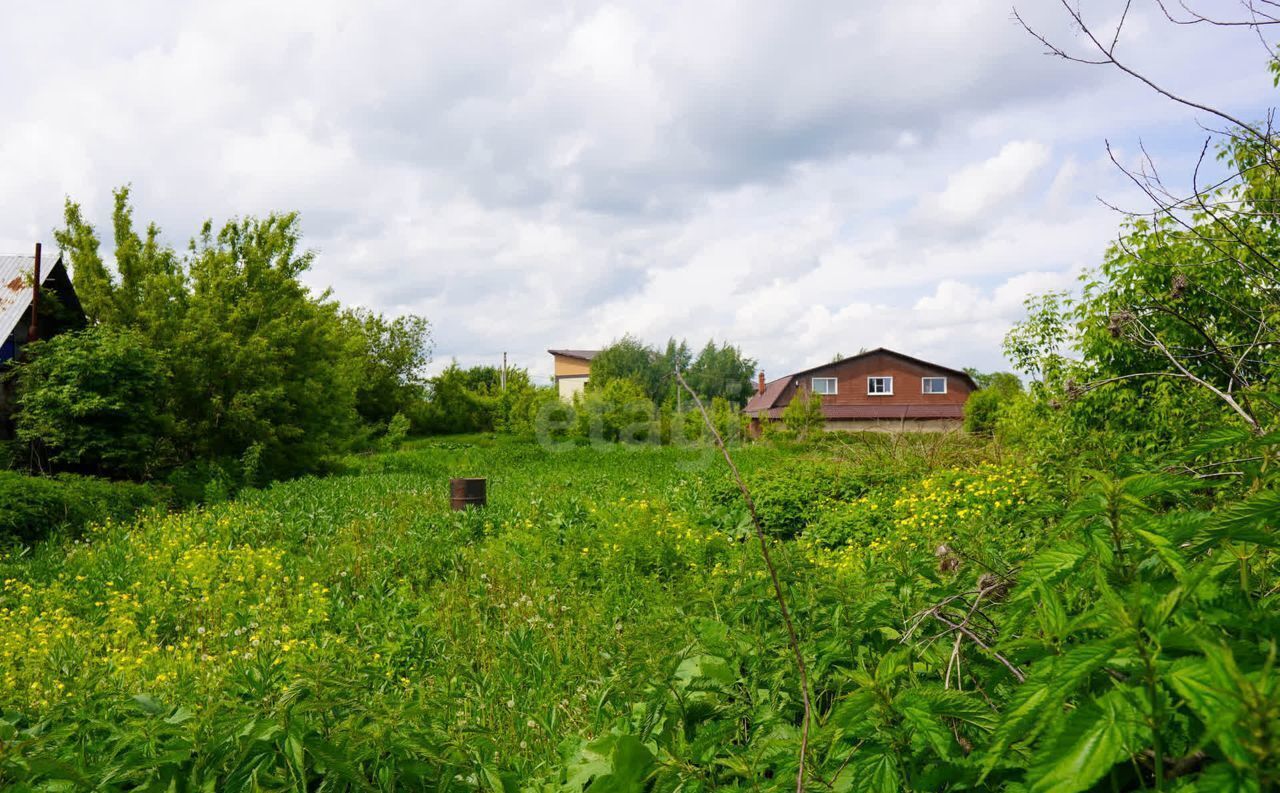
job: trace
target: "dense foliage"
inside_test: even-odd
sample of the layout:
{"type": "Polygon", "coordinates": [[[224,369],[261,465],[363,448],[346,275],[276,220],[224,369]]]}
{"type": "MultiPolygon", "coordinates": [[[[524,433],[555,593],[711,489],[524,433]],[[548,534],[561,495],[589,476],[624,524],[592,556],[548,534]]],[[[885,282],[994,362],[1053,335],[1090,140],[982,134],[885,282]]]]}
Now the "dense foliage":
{"type": "MultiPolygon", "coordinates": [[[[1280,787],[1280,401],[1274,381],[1280,236],[1273,209],[1277,172],[1271,135],[1238,129],[1223,142],[1222,158],[1236,173],[1194,200],[1133,220],[1079,296],[1040,295],[1007,339],[1006,353],[1032,380],[1026,392],[1008,375],[981,376],[968,435],[817,435],[817,399],[789,410],[791,437],[733,448],[752,507],[663,373],[709,373],[696,387],[727,431],[742,424],[730,393],[712,393],[741,364],[738,352],[709,345],[703,371],[682,342],[660,353],[625,337],[596,359],[591,389],[571,406],[523,379],[453,366],[425,385],[426,400],[394,412],[365,394],[366,419],[386,422],[385,453],[348,458],[342,475],[280,483],[207,508],[114,519],[117,497],[140,501],[151,491],[101,493],[100,519],[85,539],[67,536],[0,554],[0,783],[14,789],[530,791],[588,793],[802,790],[1075,792],[1093,790],[1263,793],[1280,787]],[[448,478],[486,475],[490,506],[453,513],[446,504],[448,478]],[[394,451],[413,421],[441,430],[507,429],[541,443],[503,435],[420,442],[394,451]]],[[[228,378],[234,362],[261,366],[246,382],[207,382],[158,346],[156,364],[169,366],[210,404],[178,388],[164,398],[186,444],[211,444],[207,457],[240,456],[244,469],[279,470],[281,452],[309,460],[361,407],[355,376],[326,388],[348,388],[313,417],[294,414],[315,396],[295,394],[340,328],[387,328],[312,298],[295,283],[305,261],[288,217],[232,224],[215,240],[206,232],[185,264],[155,241],[131,235],[126,196],[117,199],[119,281],[95,265],[96,238],[70,205],[64,243],[85,261],[85,306],[101,328],[198,330],[213,341],[203,365],[228,378]],[[269,326],[260,339],[242,328],[288,315],[291,329],[269,326]],[[229,305],[189,284],[231,293],[229,305]],[[233,320],[214,328],[215,307],[233,320]]],[[[100,346],[105,370],[150,377],[152,359],[127,354],[122,336],[75,335],[45,350],[44,366],[100,346]]],[[[46,412],[123,409],[96,379],[52,370],[46,412]]],[[[414,390],[415,349],[392,328],[363,370],[414,390]]],[[[39,512],[42,521],[87,502],[96,480],[38,480],[49,487],[86,488],[83,500],[20,490],[0,517],[39,512]]],[[[90,446],[69,422],[48,421],[51,438],[90,446]]]]}
{"type": "Polygon", "coordinates": [[[744,356],[738,347],[726,343],[718,344],[712,339],[694,357],[685,341],[670,339],[662,353],[633,336],[625,336],[604,348],[592,360],[589,388],[605,388],[611,381],[625,379],[639,385],[645,396],[656,405],[672,404],[680,406],[687,397],[671,376],[672,371],[681,371],[692,389],[707,402],[719,397],[740,408],[754,391],[755,360],[744,356]]]}
{"type": "MultiPolygon", "coordinates": [[[[445,790],[793,790],[800,713],[795,674],[758,550],[744,539],[744,509],[713,450],[652,446],[549,450],[524,442],[462,440],[352,461],[349,475],[290,483],[207,510],[102,525],[84,543],[52,543],[0,562],[0,656],[5,671],[0,732],[18,750],[0,754],[0,780],[15,786],[108,779],[115,786],[392,788],[406,785],[445,790]],[[446,505],[448,476],[461,472],[489,475],[491,503],[484,511],[451,514],[446,505]]],[[[1225,508],[1222,487],[1171,474],[1085,475],[1063,490],[978,442],[867,436],[811,450],[747,447],[736,452],[765,518],[808,658],[816,711],[808,759],[814,790],[1086,790],[1097,780],[1115,790],[1157,785],[1200,790],[1258,790],[1277,779],[1279,692],[1272,668],[1278,624],[1273,522],[1280,504],[1266,487],[1225,508]]]]}
{"type": "Polygon", "coordinates": [[[16,373],[22,408],[16,419],[16,435],[50,462],[97,474],[122,474],[142,478],[161,465],[166,451],[160,447],[161,439],[171,428],[164,394],[169,374],[164,359],[140,334],[129,328],[106,327],[63,334],[37,346],[16,373]]]}
{"type": "Polygon", "coordinates": [[[54,477],[31,477],[12,471],[0,471],[0,538],[30,542],[51,533],[73,536],[87,523],[129,519],[136,513],[147,508],[163,506],[168,495],[153,486],[124,482],[110,482],[99,479],[66,474],[54,477]]]}
{"type": "Polygon", "coordinates": [[[17,370],[16,428],[39,468],[46,467],[118,478],[167,479],[181,492],[205,492],[217,479],[231,489],[320,469],[373,434],[384,432],[395,415],[408,412],[424,398],[421,370],[430,357],[430,326],[420,317],[387,318],[364,310],[342,311],[327,294],[314,295],[300,280],[314,255],[302,249],[296,214],[232,220],[217,230],[207,222],[182,255],[163,243],[154,223],[141,236],[135,229],[128,187],[115,192],[113,219],[114,265],[109,268],[101,256],[99,235],[74,202],[66,203],[65,226],[55,234],[72,266],[75,284],[91,326],[34,346],[17,370]]]}

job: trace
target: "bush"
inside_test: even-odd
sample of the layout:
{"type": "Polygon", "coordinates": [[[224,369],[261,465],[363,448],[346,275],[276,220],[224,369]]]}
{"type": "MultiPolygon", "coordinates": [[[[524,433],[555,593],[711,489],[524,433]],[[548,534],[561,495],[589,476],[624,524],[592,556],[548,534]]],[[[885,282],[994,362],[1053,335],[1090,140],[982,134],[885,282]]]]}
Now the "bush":
{"type": "Polygon", "coordinates": [[[810,394],[807,388],[801,387],[796,392],[792,399],[784,409],[782,415],[782,420],[788,431],[801,440],[807,439],[810,434],[821,433],[825,423],[825,418],[821,408],[821,396],[816,394],[810,394]]]}
{"type": "Polygon", "coordinates": [[[70,475],[51,477],[29,476],[9,471],[0,471],[0,541],[15,539],[27,542],[58,531],[75,531],[90,523],[112,519],[123,520],[146,508],[163,504],[162,491],[152,486],[120,482],[70,475]]]}
{"type": "Polygon", "coordinates": [[[1010,404],[1023,393],[1021,383],[1017,377],[1011,374],[998,372],[987,375],[979,375],[978,380],[982,385],[981,389],[969,396],[964,408],[964,429],[972,433],[993,434],[999,420],[1010,404]]]}
{"type": "Polygon", "coordinates": [[[658,439],[659,434],[654,417],[654,408],[641,385],[629,379],[614,379],[605,384],[603,388],[589,389],[576,408],[577,427],[576,432],[579,437],[594,441],[619,442],[644,442],[658,439]]]}
{"type": "MultiPolygon", "coordinates": [[[[791,537],[801,532],[815,518],[835,503],[851,500],[866,492],[868,481],[852,468],[826,463],[792,460],[782,467],[770,468],[747,476],[747,482],[764,529],[778,536],[791,537]]],[[[737,504],[741,498],[737,485],[725,477],[714,490],[713,499],[721,504],[737,504]]]]}
{"type": "Polygon", "coordinates": [[[155,469],[157,445],[168,424],[165,401],[167,371],[162,358],[137,330],[100,326],[78,332],[64,334],[32,346],[30,359],[17,370],[18,389],[17,438],[34,446],[48,461],[79,472],[118,477],[145,477],[155,469]]]}

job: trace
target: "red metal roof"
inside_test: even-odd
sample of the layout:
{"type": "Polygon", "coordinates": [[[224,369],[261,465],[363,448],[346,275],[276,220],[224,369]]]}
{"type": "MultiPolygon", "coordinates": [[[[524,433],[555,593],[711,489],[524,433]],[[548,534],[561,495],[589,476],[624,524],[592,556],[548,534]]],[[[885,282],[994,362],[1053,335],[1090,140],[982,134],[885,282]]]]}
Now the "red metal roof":
{"type": "MultiPolygon", "coordinates": [[[[933,363],[884,348],[876,349],[807,369],[767,383],[764,393],[756,393],[748,401],[743,411],[753,416],[767,410],[769,418],[778,418],[781,413],[781,406],[776,405],[778,399],[791,381],[797,377],[871,355],[884,354],[961,378],[974,390],[978,390],[977,384],[968,373],[933,363]]],[[[835,416],[828,414],[828,418],[901,418],[904,407],[910,410],[921,411],[941,410],[954,412],[956,415],[908,415],[907,418],[962,418],[962,408],[958,406],[930,405],[888,405],[884,406],[823,406],[824,413],[831,410],[868,411],[877,412],[892,411],[886,415],[835,416]]]]}
{"type": "MultiPolygon", "coordinates": [[[[879,420],[884,419],[895,420],[908,419],[912,420],[939,419],[963,419],[963,406],[958,404],[918,404],[896,405],[885,404],[883,405],[822,405],[822,412],[827,420],[879,420]]],[[[761,412],[763,416],[774,419],[781,418],[784,408],[778,407],[761,412]]]]}
{"type": "Polygon", "coordinates": [[[791,381],[793,376],[787,376],[767,383],[763,392],[758,392],[752,395],[744,407],[744,411],[753,412],[772,407],[782,392],[791,381]]]}

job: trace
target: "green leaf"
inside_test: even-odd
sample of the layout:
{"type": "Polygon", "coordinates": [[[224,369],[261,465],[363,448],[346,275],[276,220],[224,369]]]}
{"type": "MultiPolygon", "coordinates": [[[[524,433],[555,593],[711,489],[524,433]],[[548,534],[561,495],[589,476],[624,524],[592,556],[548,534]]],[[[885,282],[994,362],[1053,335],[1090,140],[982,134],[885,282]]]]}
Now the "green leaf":
{"type": "Polygon", "coordinates": [[[953,736],[937,715],[931,710],[927,701],[910,689],[905,696],[899,697],[897,711],[906,726],[911,730],[913,740],[932,750],[940,758],[949,758],[955,756],[955,744],[953,736]]]}
{"type": "Polygon", "coordinates": [[[1144,541],[1147,546],[1152,549],[1165,565],[1168,566],[1178,580],[1183,580],[1186,575],[1186,565],[1185,561],[1178,552],[1174,545],[1168,538],[1150,531],[1134,528],[1133,532],[1135,536],[1144,541]]]}
{"type": "Polygon", "coordinates": [[[1035,666],[1025,682],[1016,689],[993,735],[983,766],[985,776],[993,770],[1005,752],[1016,743],[1029,742],[1039,735],[1060,712],[1062,702],[1094,673],[1105,665],[1116,654],[1115,639],[1078,646],[1059,656],[1043,660],[1035,666]]]}
{"type": "Polygon", "coordinates": [[[1264,491],[1244,500],[1223,508],[1217,512],[1216,518],[1206,529],[1205,536],[1194,548],[1194,553],[1200,553],[1224,541],[1234,540],[1249,542],[1270,547],[1280,546],[1280,534],[1273,528],[1280,520],[1280,491],[1264,491]]]}
{"type": "Polygon", "coordinates": [[[1221,427],[1208,430],[1187,446],[1184,451],[1188,458],[1194,458],[1221,448],[1249,443],[1254,437],[1249,430],[1239,427],[1221,427]]]}
{"type": "Polygon", "coordinates": [[[1143,724],[1142,716],[1124,696],[1124,692],[1117,690],[1076,709],[1067,719],[1061,731],[1037,752],[1037,758],[1027,773],[1031,782],[1030,793],[1077,793],[1088,789],[1118,762],[1127,758],[1139,749],[1143,724]]]}
{"type": "Polygon", "coordinates": [[[1236,730],[1244,705],[1239,689],[1222,670],[1222,665],[1212,663],[1206,659],[1184,658],[1176,660],[1164,675],[1165,682],[1183,699],[1190,710],[1206,726],[1202,741],[1215,743],[1228,758],[1237,763],[1248,764],[1250,760],[1243,741],[1236,736],[1236,730]]]}
{"type": "Polygon", "coordinates": [[[731,685],[737,680],[737,674],[724,658],[708,654],[701,654],[686,658],[680,664],[675,673],[675,679],[678,687],[682,690],[717,690],[731,685]]]}
{"type": "Polygon", "coordinates": [[[599,777],[587,788],[587,793],[644,793],[645,783],[654,766],[654,756],[638,737],[631,735],[622,735],[617,738],[611,758],[611,769],[609,773],[599,777]]]}
{"type": "Polygon", "coordinates": [[[855,756],[833,782],[833,789],[838,793],[897,793],[902,790],[900,775],[895,755],[889,749],[879,746],[864,746],[856,752],[855,756]]]}
{"type": "MultiPolygon", "coordinates": [[[[1037,580],[1046,584],[1052,583],[1063,574],[1075,568],[1088,554],[1084,547],[1070,543],[1064,543],[1053,548],[1047,549],[1035,555],[1023,567],[1023,575],[1030,580],[1037,580]]],[[[1029,598],[1037,596],[1034,588],[1023,588],[1018,597],[1029,598]]]]}
{"type": "Polygon", "coordinates": [[[148,694],[142,693],[133,696],[132,701],[136,703],[143,711],[152,716],[159,716],[168,712],[167,708],[158,702],[148,694]]]}
{"type": "Polygon", "coordinates": [[[165,720],[166,723],[177,725],[184,723],[195,716],[194,712],[184,706],[178,706],[165,720]]]}
{"type": "Polygon", "coordinates": [[[869,688],[863,688],[852,693],[839,702],[835,707],[829,719],[829,723],[849,733],[858,734],[862,732],[871,724],[871,720],[877,700],[876,692],[869,688]]]}

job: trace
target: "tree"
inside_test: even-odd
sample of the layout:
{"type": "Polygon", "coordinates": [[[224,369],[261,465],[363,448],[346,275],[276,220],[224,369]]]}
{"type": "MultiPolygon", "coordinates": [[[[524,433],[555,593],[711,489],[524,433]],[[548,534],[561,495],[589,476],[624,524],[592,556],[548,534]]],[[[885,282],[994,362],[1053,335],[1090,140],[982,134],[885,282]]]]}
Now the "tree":
{"type": "Polygon", "coordinates": [[[979,386],[979,390],[971,394],[965,402],[964,411],[964,429],[969,432],[989,434],[994,432],[998,421],[1003,411],[1012,400],[1020,396],[1023,392],[1021,381],[1016,375],[1006,372],[981,373],[973,369],[965,369],[979,386]]]}
{"type": "MultiPolygon", "coordinates": [[[[1148,155],[1139,170],[1123,166],[1107,146],[1113,162],[1150,203],[1147,209],[1126,211],[1126,224],[1099,270],[1086,276],[1082,299],[1062,303],[1070,314],[1058,325],[1073,332],[1082,359],[1065,371],[1056,386],[1061,398],[1081,402],[1097,422],[1113,425],[1118,418],[1154,437],[1166,430],[1183,434],[1210,426],[1227,416],[1259,435],[1274,417],[1273,401],[1262,396],[1274,379],[1280,359],[1280,335],[1275,326],[1280,290],[1280,233],[1273,201],[1280,190],[1280,145],[1269,122],[1253,123],[1205,102],[1182,98],[1133,68],[1117,50],[1128,13],[1121,15],[1113,30],[1098,31],[1078,8],[1063,4],[1071,23],[1081,32],[1085,53],[1070,52],[1016,18],[1053,56],[1080,63],[1113,68],[1175,102],[1216,119],[1225,128],[1208,131],[1187,191],[1168,187],[1148,155]],[[1218,404],[1216,409],[1185,411],[1179,395],[1191,390],[1218,404]],[[1201,171],[1212,151],[1227,172],[1207,180],[1201,171]],[[1106,405],[1090,395],[1102,388],[1110,395],[1106,405]]],[[[1248,31],[1277,21],[1248,4],[1250,15],[1242,20],[1210,19],[1184,4],[1177,13],[1157,3],[1172,23],[1216,25],[1248,31]]],[[[1011,337],[1015,348],[1036,335],[1025,322],[1011,337]]],[[[1269,48],[1266,55],[1274,78],[1280,78],[1280,63],[1269,48]]],[[[1036,364],[1024,357],[1019,366],[1028,371],[1036,364]]]]}
{"type": "Polygon", "coordinates": [[[757,364],[755,360],[745,357],[739,348],[728,344],[717,345],[714,341],[708,341],[697,357],[688,368],[686,379],[693,390],[706,400],[722,398],[735,405],[742,406],[754,391],[753,382],[757,364]]]}
{"type": "Polygon", "coordinates": [[[798,439],[805,440],[812,432],[820,432],[824,427],[825,419],[822,409],[821,395],[811,393],[802,384],[782,412],[782,422],[798,439]]]}
{"type": "Polygon", "coordinates": [[[19,409],[15,424],[17,439],[32,446],[37,456],[75,471],[112,477],[146,478],[166,461],[159,446],[172,424],[165,393],[168,370],[160,354],[145,343],[135,329],[101,326],[59,335],[30,346],[26,362],[16,370],[19,409]]]}
{"type": "Polygon", "coordinates": [[[498,402],[490,390],[490,385],[496,382],[497,374],[492,367],[462,368],[455,360],[441,372],[428,380],[428,400],[411,416],[415,431],[433,434],[448,434],[493,431],[498,416],[498,402]]]}
{"type": "Polygon", "coordinates": [[[95,229],[84,220],[79,205],[67,199],[64,210],[65,228],[55,231],[55,238],[72,263],[77,294],[90,322],[139,328],[149,338],[160,338],[176,332],[186,306],[188,284],[181,259],[174,250],[160,243],[160,228],[154,223],[148,225],[144,239],[134,231],[129,186],[113,190],[113,230],[117,279],[105,266],[99,252],[99,240],[95,229]]]}
{"type": "Polygon", "coordinates": [[[113,231],[117,263],[115,276],[102,263],[97,234],[73,201],[65,205],[65,228],[56,233],[71,261],[77,289],[93,322],[103,327],[134,330],[129,342],[147,346],[168,362],[170,375],[158,391],[172,408],[173,423],[165,438],[173,446],[175,462],[220,459],[238,467],[248,453],[269,479],[318,469],[324,459],[347,448],[356,428],[356,386],[366,349],[352,334],[328,294],[312,295],[299,279],[312,263],[313,253],[301,250],[298,217],[293,214],[232,220],[216,233],[208,220],[184,258],[159,242],[159,228],[151,224],[144,238],[134,233],[128,187],[114,192],[113,231]]]}
{"type": "Polygon", "coordinates": [[[639,339],[628,334],[608,345],[592,359],[588,389],[602,389],[614,380],[628,380],[640,387],[649,400],[659,402],[667,379],[667,371],[657,352],[639,339]]]}
{"type": "Polygon", "coordinates": [[[414,404],[425,398],[425,380],[423,369],[430,363],[432,350],[431,327],[428,319],[415,315],[406,315],[390,319],[378,313],[358,308],[345,311],[342,316],[354,337],[358,338],[363,347],[356,391],[356,410],[364,421],[377,425],[386,425],[396,414],[409,412],[414,404]]]}
{"type": "Polygon", "coordinates": [[[753,391],[752,382],[757,362],[744,356],[739,348],[728,344],[717,345],[714,340],[708,341],[695,358],[691,354],[687,342],[669,339],[664,353],[660,353],[637,338],[627,335],[609,345],[592,360],[589,388],[602,388],[614,379],[626,379],[638,384],[655,404],[679,403],[679,390],[670,375],[672,371],[678,370],[685,374],[691,388],[707,401],[721,397],[738,406],[744,404],[753,391]]]}
{"type": "Polygon", "coordinates": [[[655,439],[654,404],[640,384],[632,380],[615,378],[611,380],[602,388],[592,389],[583,396],[575,406],[577,410],[577,432],[579,436],[593,441],[618,442],[643,442],[655,439]]]}

